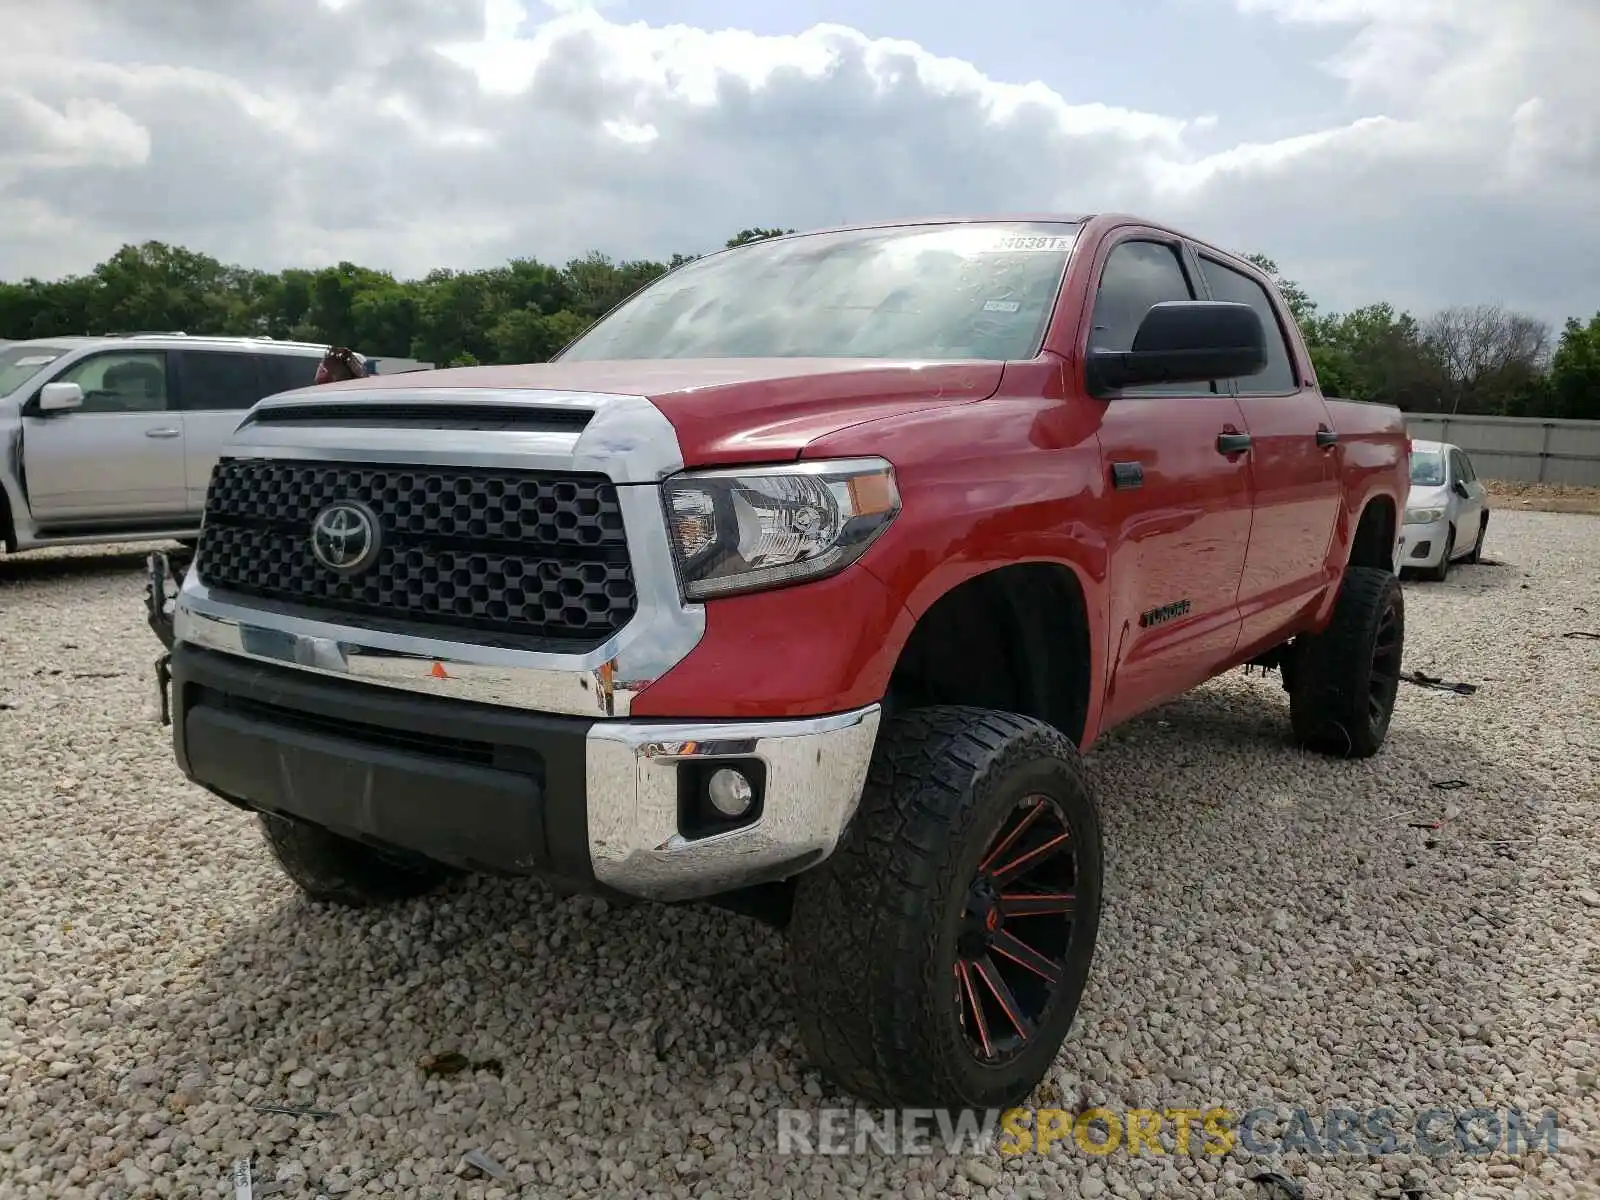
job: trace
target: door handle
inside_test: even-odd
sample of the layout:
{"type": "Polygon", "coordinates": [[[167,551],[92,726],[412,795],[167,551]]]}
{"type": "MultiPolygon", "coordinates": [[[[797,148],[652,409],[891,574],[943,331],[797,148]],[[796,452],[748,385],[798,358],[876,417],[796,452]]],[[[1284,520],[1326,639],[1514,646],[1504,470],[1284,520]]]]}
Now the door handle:
{"type": "Polygon", "coordinates": [[[1231,455],[1249,452],[1252,442],[1251,435],[1244,433],[1227,432],[1218,435],[1216,443],[1217,451],[1225,455],[1231,455]]]}
{"type": "Polygon", "coordinates": [[[1328,448],[1336,444],[1338,437],[1336,432],[1325,427],[1319,427],[1316,433],[1316,443],[1319,448],[1328,448]]]}
{"type": "Polygon", "coordinates": [[[180,430],[172,428],[158,428],[156,429],[150,429],[145,431],[145,436],[151,438],[159,438],[166,439],[175,438],[180,436],[180,430]]]}

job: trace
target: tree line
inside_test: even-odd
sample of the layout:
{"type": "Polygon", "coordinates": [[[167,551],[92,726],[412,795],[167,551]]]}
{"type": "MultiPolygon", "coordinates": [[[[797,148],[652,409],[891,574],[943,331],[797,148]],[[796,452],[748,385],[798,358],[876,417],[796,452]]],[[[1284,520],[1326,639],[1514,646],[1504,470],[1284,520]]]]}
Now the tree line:
{"type": "Polygon", "coordinates": [[[1304,335],[1323,391],[1330,396],[1392,404],[1406,411],[1600,419],[1600,312],[1584,322],[1570,317],[1557,335],[1546,322],[1497,304],[1451,306],[1421,319],[1381,301],[1346,313],[1323,312],[1298,284],[1281,276],[1274,261],[1256,253],[1249,259],[1273,278],[1304,335]]]}
{"type": "MultiPolygon", "coordinates": [[[[597,251],[558,266],[527,258],[479,271],[436,270],[412,281],[348,262],[315,270],[294,268],[273,272],[242,268],[185,248],[153,241],[124,247],[84,275],[0,283],[0,339],[153,331],[260,336],[354,347],[370,357],[408,357],[443,365],[544,361],[635,290],[696,255],[675,254],[669,262],[613,259],[597,251]]],[[[1405,410],[1600,419],[1600,312],[1588,320],[1569,319],[1558,333],[1536,318],[1491,304],[1451,307],[1421,318],[1382,302],[1343,313],[1325,312],[1270,259],[1257,253],[1250,259],[1275,279],[1308,344],[1324,391],[1329,395],[1396,405],[1405,410]]],[[[729,248],[793,230],[749,228],[726,240],[729,248]]]]}

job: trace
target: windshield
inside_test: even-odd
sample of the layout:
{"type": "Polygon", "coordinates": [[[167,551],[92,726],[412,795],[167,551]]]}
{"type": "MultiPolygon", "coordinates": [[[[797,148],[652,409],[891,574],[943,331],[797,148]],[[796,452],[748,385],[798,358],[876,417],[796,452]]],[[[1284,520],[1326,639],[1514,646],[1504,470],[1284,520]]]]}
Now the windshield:
{"type": "Polygon", "coordinates": [[[1411,484],[1421,486],[1443,486],[1446,479],[1445,463],[1442,453],[1435,451],[1414,451],[1410,458],[1411,484]]]}
{"type": "Polygon", "coordinates": [[[0,396],[8,395],[24,384],[46,366],[69,351],[67,347],[38,344],[14,344],[0,348],[0,396]]]}
{"type": "Polygon", "coordinates": [[[1077,231],[1076,225],[1052,222],[924,225],[807,235],[754,243],[691,262],[650,285],[596,325],[558,357],[564,361],[646,359],[789,357],[1002,360],[1031,358],[1038,354],[1077,231]]]}

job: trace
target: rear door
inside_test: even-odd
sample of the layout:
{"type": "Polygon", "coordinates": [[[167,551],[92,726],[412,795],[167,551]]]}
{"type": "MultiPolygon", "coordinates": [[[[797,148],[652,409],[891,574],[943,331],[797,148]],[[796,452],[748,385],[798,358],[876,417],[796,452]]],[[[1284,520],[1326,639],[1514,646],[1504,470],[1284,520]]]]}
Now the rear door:
{"type": "MultiPolygon", "coordinates": [[[[1238,635],[1237,593],[1251,531],[1248,457],[1233,451],[1227,439],[1241,435],[1245,421],[1233,396],[1204,383],[1129,387],[1105,399],[1099,435],[1113,530],[1110,551],[1110,665],[1105,724],[1115,724],[1208,678],[1230,657],[1238,635]]],[[[1087,342],[1088,349],[1129,350],[1140,323],[1155,303],[1199,298],[1199,286],[1178,242],[1156,232],[1140,232],[1116,242],[1102,260],[1087,342]]]]}
{"type": "Polygon", "coordinates": [[[250,408],[264,396],[311,384],[320,358],[301,355],[275,354],[246,350],[186,349],[172,353],[178,364],[186,446],[187,509],[196,516],[203,512],[209,478],[223,447],[250,408]]]}
{"type": "Polygon", "coordinates": [[[104,351],[86,356],[48,381],[79,384],[85,396],[81,409],[51,414],[39,411],[36,392],[23,407],[23,463],[29,506],[37,525],[54,533],[78,523],[115,528],[181,517],[186,509],[183,425],[173,402],[167,351],[145,349],[104,351]]]}
{"type": "Polygon", "coordinates": [[[1300,377],[1289,331],[1290,316],[1257,280],[1196,248],[1211,300],[1249,304],[1260,315],[1266,334],[1267,366],[1255,376],[1217,382],[1235,393],[1250,440],[1248,458],[1255,512],[1239,592],[1241,622],[1239,650],[1252,650],[1284,629],[1302,610],[1318,602],[1330,581],[1329,552],[1343,498],[1338,447],[1332,416],[1313,379],[1300,377]]]}

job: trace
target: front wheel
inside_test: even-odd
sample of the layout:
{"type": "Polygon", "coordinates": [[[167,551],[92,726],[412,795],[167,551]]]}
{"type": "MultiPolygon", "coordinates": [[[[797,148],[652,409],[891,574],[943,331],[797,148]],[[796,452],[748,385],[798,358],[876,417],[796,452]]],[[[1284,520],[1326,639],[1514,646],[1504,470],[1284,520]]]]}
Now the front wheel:
{"type": "Polygon", "coordinates": [[[885,723],[858,812],[833,856],[798,881],[789,933],[802,1039],[812,1060],[834,1083],[868,1103],[941,1109],[1002,1108],[1022,1103],[1047,1074],[1074,1018],[1093,957],[1101,903],[1102,861],[1098,817],[1075,746],[1059,730],[1031,718],[972,707],[941,706],[912,710],[885,723]]]}
{"type": "Polygon", "coordinates": [[[1291,724],[1296,738],[1307,748],[1341,757],[1362,758],[1376,754],[1386,738],[1398,689],[1404,645],[1404,602],[1401,584],[1390,570],[1350,566],[1341,585],[1330,624],[1322,633],[1297,638],[1290,701],[1291,724]]]}
{"type": "Polygon", "coordinates": [[[1470,553],[1466,560],[1470,564],[1476,565],[1482,562],[1482,551],[1490,515],[1486,511],[1480,519],[1476,540],[1470,553]]]}
{"type": "Polygon", "coordinates": [[[1454,553],[1455,531],[1453,524],[1448,529],[1445,543],[1439,563],[1427,572],[1426,578],[1434,582],[1443,582],[1447,580],[1452,564],[1452,557],[1454,553]]]}

